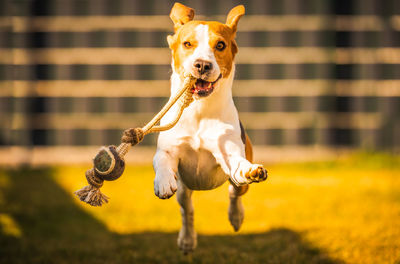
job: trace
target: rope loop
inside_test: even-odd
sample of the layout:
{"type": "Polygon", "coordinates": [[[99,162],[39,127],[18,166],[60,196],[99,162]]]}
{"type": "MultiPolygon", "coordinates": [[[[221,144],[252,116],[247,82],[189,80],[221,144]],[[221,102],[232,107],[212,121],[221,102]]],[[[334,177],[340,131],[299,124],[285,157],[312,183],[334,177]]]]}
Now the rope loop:
{"type": "Polygon", "coordinates": [[[123,133],[123,135],[121,139],[121,142],[125,143],[129,143],[133,146],[139,143],[143,140],[144,136],[144,132],[142,128],[129,128],[131,129],[126,129],[123,133]]]}
{"type": "Polygon", "coordinates": [[[194,100],[193,97],[192,93],[190,89],[187,89],[183,95],[178,99],[178,103],[181,109],[182,107],[183,109],[189,106],[193,101],[194,100]]]}
{"type": "Polygon", "coordinates": [[[94,187],[99,189],[100,188],[103,186],[103,179],[100,178],[96,176],[96,175],[93,168],[88,170],[87,170],[85,174],[86,178],[88,183],[94,187]]]}

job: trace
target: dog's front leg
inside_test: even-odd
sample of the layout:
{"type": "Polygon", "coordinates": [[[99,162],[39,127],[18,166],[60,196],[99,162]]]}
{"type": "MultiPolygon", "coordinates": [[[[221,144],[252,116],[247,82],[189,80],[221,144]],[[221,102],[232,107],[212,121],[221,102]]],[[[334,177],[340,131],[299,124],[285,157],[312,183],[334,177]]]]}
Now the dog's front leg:
{"type": "Polygon", "coordinates": [[[231,169],[230,178],[233,183],[237,186],[245,185],[254,182],[259,182],[263,181],[267,179],[267,171],[262,165],[258,164],[254,164],[250,162],[244,158],[240,156],[231,157],[229,161],[231,169]]]}
{"type": "Polygon", "coordinates": [[[155,195],[162,199],[167,199],[174,195],[177,189],[177,181],[176,183],[177,175],[177,169],[178,159],[171,154],[170,152],[158,149],[154,157],[153,162],[153,166],[156,175],[154,181],[154,189],[155,195]]]}

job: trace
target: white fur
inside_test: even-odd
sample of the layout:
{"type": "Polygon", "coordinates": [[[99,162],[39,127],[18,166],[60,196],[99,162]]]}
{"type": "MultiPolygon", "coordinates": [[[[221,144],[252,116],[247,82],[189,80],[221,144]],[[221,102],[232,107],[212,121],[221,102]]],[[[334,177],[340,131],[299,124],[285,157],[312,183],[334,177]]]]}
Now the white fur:
{"type": "Polygon", "coordinates": [[[213,66],[209,76],[209,81],[215,81],[219,77],[220,73],[220,68],[215,58],[214,53],[209,44],[209,29],[208,25],[199,24],[195,29],[196,35],[196,40],[198,44],[192,55],[187,58],[183,63],[183,66],[186,72],[193,72],[193,66],[194,62],[198,59],[211,62],[213,66]]]}
{"type": "MultiPolygon", "coordinates": [[[[160,133],[158,140],[158,148],[153,162],[156,173],[155,190],[159,197],[167,198],[171,193],[169,189],[175,189],[171,184],[175,176],[185,181],[195,190],[211,189],[217,187],[230,178],[239,185],[250,183],[243,175],[255,166],[245,159],[245,151],[241,136],[238,114],[233,102],[231,88],[234,72],[233,68],[229,77],[218,82],[213,93],[207,97],[195,101],[185,109],[179,121],[172,129],[160,133]],[[198,156],[207,160],[200,160],[201,164],[209,164],[217,167],[213,174],[209,174],[214,167],[197,171],[199,163],[192,160],[198,156]],[[198,154],[202,151],[208,151],[215,158],[215,162],[207,156],[182,155],[184,151],[198,154]],[[184,171],[196,172],[193,175],[178,175],[178,166],[180,162],[184,171]],[[205,177],[211,177],[205,181],[200,181],[205,177]],[[193,182],[193,177],[200,180],[193,182]]],[[[178,74],[174,72],[171,78],[171,93],[175,94],[181,87],[182,83],[178,74]]],[[[176,105],[161,119],[161,126],[173,120],[177,110],[176,105]]]]}

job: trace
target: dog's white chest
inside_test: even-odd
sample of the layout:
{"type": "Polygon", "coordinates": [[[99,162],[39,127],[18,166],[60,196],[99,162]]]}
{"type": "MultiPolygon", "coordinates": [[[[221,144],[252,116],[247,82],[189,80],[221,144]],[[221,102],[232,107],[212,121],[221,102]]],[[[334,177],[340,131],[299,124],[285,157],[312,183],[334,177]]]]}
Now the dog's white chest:
{"type": "MultiPolygon", "coordinates": [[[[231,89],[233,74],[227,79],[221,79],[215,91],[207,97],[194,101],[186,108],[177,124],[171,129],[160,133],[158,141],[158,148],[168,152],[177,159],[176,169],[180,179],[189,189],[196,190],[208,190],[213,189],[221,185],[229,179],[230,175],[230,170],[229,159],[230,155],[237,154],[244,156],[244,146],[240,137],[240,131],[238,115],[232,99],[231,89]]],[[[172,88],[172,95],[180,86],[180,77],[174,72],[171,78],[172,88]]],[[[166,124],[172,120],[176,111],[174,107],[161,119],[161,125],[166,124]]]]}

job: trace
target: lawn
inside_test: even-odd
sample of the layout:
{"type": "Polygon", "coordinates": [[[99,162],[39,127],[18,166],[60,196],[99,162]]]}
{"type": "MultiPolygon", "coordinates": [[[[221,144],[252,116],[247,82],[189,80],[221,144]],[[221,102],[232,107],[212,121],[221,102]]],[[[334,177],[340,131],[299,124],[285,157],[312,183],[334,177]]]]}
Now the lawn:
{"type": "Polygon", "coordinates": [[[246,210],[246,217],[242,229],[235,234],[229,223],[227,215],[228,201],[227,184],[213,191],[198,192],[194,193],[195,224],[198,235],[198,247],[192,256],[182,256],[176,246],[177,233],[180,226],[179,208],[174,197],[168,200],[160,200],[154,196],[152,183],[154,175],[151,166],[128,166],[122,178],[114,182],[106,182],[103,190],[112,200],[102,208],[93,208],[81,202],[71,193],[85,185],[84,172],[88,167],[63,167],[0,169],[0,263],[216,263],[400,263],[400,158],[381,154],[360,154],[334,161],[290,164],[277,164],[268,166],[269,178],[266,182],[252,185],[243,200],[246,210]]]}

